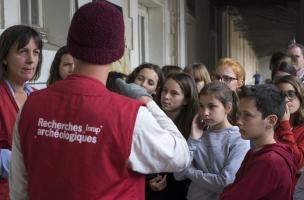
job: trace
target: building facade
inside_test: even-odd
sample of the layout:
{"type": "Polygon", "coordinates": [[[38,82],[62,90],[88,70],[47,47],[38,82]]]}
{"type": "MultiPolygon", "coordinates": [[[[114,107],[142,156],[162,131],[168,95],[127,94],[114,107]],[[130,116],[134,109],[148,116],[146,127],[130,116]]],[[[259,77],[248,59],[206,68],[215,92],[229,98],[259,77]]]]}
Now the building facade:
{"type": "MultiPolygon", "coordinates": [[[[235,29],[235,22],[228,9],[224,8],[219,9],[208,0],[107,0],[115,5],[122,11],[125,22],[125,37],[126,45],[124,57],[113,65],[113,70],[129,73],[133,69],[143,62],[151,62],[162,66],[168,64],[174,64],[183,67],[189,63],[198,62],[204,63],[208,68],[211,73],[220,57],[232,57],[238,60],[246,69],[248,83],[252,82],[252,75],[257,71],[259,60],[246,39],[242,37],[241,31],[235,29]]],[[[0,0],[0,32],[10,26],[17,24],[24,24],[32,26],[39,30],[43,37],[44,43],[42,72],[39,80],[34,83],[35,87],[40,88],[44,87],[49,74],[49,68],[55,53],[57,49],[65,44],[69,25],[74,12],[81,6],[86,3],[90,2],[90,0],[0,0]]]]}

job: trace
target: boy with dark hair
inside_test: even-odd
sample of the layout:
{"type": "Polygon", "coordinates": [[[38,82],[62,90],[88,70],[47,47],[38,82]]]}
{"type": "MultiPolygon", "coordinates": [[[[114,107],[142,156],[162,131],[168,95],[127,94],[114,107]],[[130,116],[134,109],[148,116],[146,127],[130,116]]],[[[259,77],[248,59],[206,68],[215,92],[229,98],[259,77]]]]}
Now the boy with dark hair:
{"type": "Polygon", "coordinates": [[[282,117],[285,111],[285,103],[284,96],[274,85],[258,85],[254,86],[248,86],[242,87],[239,96],[240,99],[238,124],[243,139],[250,139],[254,144],[254,148],[248,151],[237,174],[234,183],[226,187],[220,197],[221,200],[244,199],[248,200],[259,199],[264,199],[287,200],[292,198],[294,187],[296,167],[290,149],[286,146],[275,141],[273,136],[276,124],[282,117]]]}

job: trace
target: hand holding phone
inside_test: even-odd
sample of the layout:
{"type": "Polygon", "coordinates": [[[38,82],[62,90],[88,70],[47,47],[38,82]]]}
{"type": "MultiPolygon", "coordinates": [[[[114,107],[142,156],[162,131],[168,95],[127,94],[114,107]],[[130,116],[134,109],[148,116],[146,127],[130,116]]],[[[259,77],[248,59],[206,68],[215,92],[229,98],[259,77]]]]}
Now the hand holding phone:
{"type": "Polygon", "coordinates": [[[190,137],[194,139],[200,139],[202,137],[204,129],[206,129],[206,125],[201,118],[198,113],[197,113],[193,119],[191,129],[190,137]]]}

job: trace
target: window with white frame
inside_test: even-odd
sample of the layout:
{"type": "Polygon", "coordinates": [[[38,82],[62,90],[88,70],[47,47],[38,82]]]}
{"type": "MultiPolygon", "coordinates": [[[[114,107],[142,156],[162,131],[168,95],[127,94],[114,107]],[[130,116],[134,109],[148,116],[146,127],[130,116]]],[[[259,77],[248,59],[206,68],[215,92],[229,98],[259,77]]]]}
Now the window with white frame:
{"type": "Polygon", "coordinates": [[[24,24],[36,27],[43,27],[42,12],[42,0],[20,0],[20,4],[21,20],[21,24],[24,24]]]}
{"type": "Polygon", "coordinates": [[[138,16],[138,34],[139,42],[138,40],[139,50],[139,63],[147,62],[149,61],[149,57],[148,38],[148,10],[146,7],[140,6],[139,5],[138,16]]]}

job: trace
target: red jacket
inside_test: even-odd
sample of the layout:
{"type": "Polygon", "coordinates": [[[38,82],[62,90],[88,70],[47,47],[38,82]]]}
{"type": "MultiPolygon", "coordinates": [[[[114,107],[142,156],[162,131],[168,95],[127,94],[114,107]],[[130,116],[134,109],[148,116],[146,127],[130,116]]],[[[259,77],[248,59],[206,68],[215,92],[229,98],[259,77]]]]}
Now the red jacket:
{"type": "Polygon", "coordinates": [[[28,192],[31,200],[41,199],[46,200],[65,200],[69,199],[82,200],[120,199],[124,200],[137,199],[144,200],[144,176],[129,170],[127,161],[130,155],[134,125],[140,104],[140,102],[110,92],[98,81],[88,77],[73,74],[66,79],[56,83],[43,90],[38,91],[29,97],[23,108],[19,124],[20,142],[28,178],[28,192]]]}
{"type": "Polygon", "coordinates": [[[288,145],[291,149],[296,161],[298,170],[304,166],[304,123],[301,124],[293,128],[291,128],[289,121],[286,120],[279,123],[275,131],[275,139],[280,142],[288,145]]]}
{"type": "Polygon", "coordinates": [[[295,177],[296,167],[290,149],[287,145],[277,143],[273,144],[265,145],[261,150],[257,151],[249,150],[244,159],[239,170],[238,171],[234,183],[226,187],[220,197],[220,200],[255,200],[259,199],[276,200],[292,200],[295,182],[295,177]]]}

